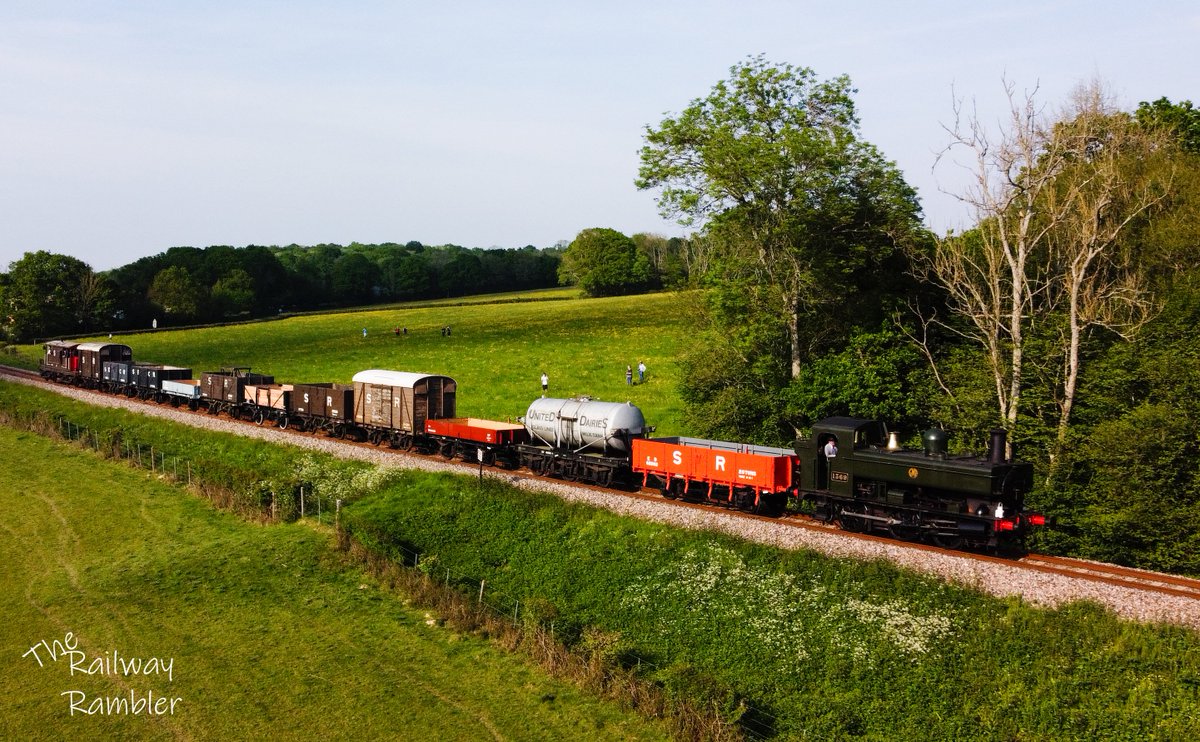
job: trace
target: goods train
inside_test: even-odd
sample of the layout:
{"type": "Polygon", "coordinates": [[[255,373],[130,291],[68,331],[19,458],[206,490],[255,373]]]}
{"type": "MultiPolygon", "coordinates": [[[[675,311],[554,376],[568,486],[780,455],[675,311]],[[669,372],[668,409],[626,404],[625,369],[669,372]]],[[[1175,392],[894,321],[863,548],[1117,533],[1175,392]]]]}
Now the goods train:
{"type": "Polygon", "coordinates": [[[684,437],[649,437],[653,431],[636,405],[589,399],[536,398],[517,423],[456,416],[457,383],[449,376],[369,369],[355,374],[351,383],[276,383],[274,378],[241,366],[202,372],[197,379],[189,368],[134,362],[130,346],[113,343],[46,342],[40,368],[43,378],[205,412],[369,442],[513,469],[522,467],[538,475],[616,488],[657,488],[664,496],[712,503],[772,516],[793,507],[846,530],[885,533],[902,540],[928,540],[943,546],[1000,549],[1018,546],[1031,529],[1045,524],[1042,515],[1025,511],[1024,498],[1033,484],[1032,464],[1007,459],[1004,431],[994,431],[986,457],[949,455],[945,431],[926,431],[921,450],[902,449],[880,421],[836,416],[821,421],[790,449],[684,437]]]}

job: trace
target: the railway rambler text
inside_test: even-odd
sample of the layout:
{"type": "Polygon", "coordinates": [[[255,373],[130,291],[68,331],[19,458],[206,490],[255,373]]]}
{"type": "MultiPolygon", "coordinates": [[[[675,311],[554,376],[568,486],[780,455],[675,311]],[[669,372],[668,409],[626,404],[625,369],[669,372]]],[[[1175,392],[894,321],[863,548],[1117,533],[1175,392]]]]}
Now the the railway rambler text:
{"type": "MultiPolygon", "coordinates": [[[[43,668],[51,663],[66,662],[72,677],[77,675],[166,677],[167,682],[173,682],[174,658],[146,657],[125,657],[115,650],[100,655],[90,656],[80,648],[78,638],[71,632],[67,632],[62,640],[41,641],[31,646],[22,656],[30,658],[43,668]]],[[[59,694],[67,698],[70,715],[74,716],[76,712],[86,715],[171,715],[183,698],[164,696],[151,690],[143,694],[130,688],[126,694],[110,696],[89,696],[84,691],[71,689],[59,694]]]]}

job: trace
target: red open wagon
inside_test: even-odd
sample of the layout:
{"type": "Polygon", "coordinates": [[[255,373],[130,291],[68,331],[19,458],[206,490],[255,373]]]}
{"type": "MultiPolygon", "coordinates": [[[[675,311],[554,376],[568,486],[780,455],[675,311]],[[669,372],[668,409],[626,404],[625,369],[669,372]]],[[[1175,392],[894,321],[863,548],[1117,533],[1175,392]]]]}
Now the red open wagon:
{"type": "Polygon", "coordinates": [[[791,488],[795,484],[799,457],[788,449],[683,437],[668,437],[652,439],[635,439],[633,443],[632,470],[643,475],[643,486],[658,486],[666,497],[690,496],[731,505],[745,510],[770,511],[781,509],[791,488]]]}

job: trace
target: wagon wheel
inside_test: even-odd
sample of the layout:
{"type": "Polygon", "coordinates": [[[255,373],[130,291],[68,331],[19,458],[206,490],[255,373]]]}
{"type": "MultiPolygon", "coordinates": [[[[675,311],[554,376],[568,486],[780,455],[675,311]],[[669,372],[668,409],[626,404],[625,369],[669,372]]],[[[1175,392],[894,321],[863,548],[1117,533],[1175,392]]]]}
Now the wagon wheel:
{"type": "Polygon", "coordinates": [[[377,446],[381,444],[384,438],[383,432],[376,430],[370,432],[368,437],[371,444],[377,446]]]}
{"type": "Polygon", "coordinates": [[[252,416],[253,421],[256,425],[260,426],[264,423],[265,419],[264,413],[260,410],[256,410],[252,416]]]}
{"type": "Polygon", "coordinates": [[[440,446],[439,452],[442,457],[448,460],[454,458],[454,443],[450,442],[443,442],[440,446]]]}
{"type": "Polygon", "coordinates": [[[411,451],[414,446],[414,440],[412,436],[406,434],[402,434],[399,439],[398,446],[399,449],[405,451],[411,451]]]}
{"type": "Polygon", "coordinates": [[[288,416],[285,414],[279,417],[276,422],[278,428],[283,429],[287,429],[289,425],[290,421],[288,416]]]}

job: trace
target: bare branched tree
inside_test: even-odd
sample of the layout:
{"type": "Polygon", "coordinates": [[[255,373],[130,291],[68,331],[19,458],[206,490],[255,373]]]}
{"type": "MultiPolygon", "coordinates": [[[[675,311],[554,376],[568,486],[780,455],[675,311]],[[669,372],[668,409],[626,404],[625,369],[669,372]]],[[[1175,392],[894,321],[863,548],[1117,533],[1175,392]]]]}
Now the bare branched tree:
{"type": "Polygon", "coordinates": [[[1163,202],[1170,186],[1170,171],[1153,167],[1150,163],[1167,147],[1166,133],[1139,125],[1131,116],[1116,109],[1099,81],[1076,88],[1054,134],[1072,156],[1060,179],[1060,186],[1047,194],[1048,208],[1061,212],[1062,220],[1051,236],[1056,258],[1056,297],[1065,304],[1066,321],[1063,333],[1063,380],[1059,395],[1058,444],[1062,444],[1067,436],[1080,373],[1083,341],[1090,328],[1103,327],[1128,341],[1156,313],[1156,304],[1148,292],[1135,255],[1120,242],[1131,224],[1149,214],[1163,202]]]}
{"type": "Polygon", "coordinates": [[[948,161],[959,151],[970,153],[970,185],[955,195],[973,209],[977,227],[962,235],[944,237],[923,263],[924,275],[944,288],[957,323],[942,323],[929,316],[923,320],[951,330],[982,347],[993,377],[1000,421],[1010,431],[1016,428],[1026,367],[1026,341],[1042,317],[1065,317],[1058,353],[1038,363],[1061,363],[1057,433],[1060,444],[1067,434],[1079,376],[1083,341],[1090,327],[1105,327],[1127,338],[1154,314],[1135,260],[1122,244],[1123,233],[1161,201],[1166,189],[1142,163],[1165,145],[1160,138],[1111,105],[1098,82],[1080,88],[1057,118],[1048,118],[1035,102],[1036,90],[1018,97],[1012,84],[1005,82],[1010,118],[995,137],[975,113],[965,117],[961,102],[955,104],[955,124],[946,128],[952,140],[938,161],[948,161]]]}
{"type": "Polygon", "coordinates": [[[964,323],[942,325],[983,347],[993,378],[1000,422],[1008,429],[1015,429],[1021,397],[1027,330],[1036,317],[1035,308],[1040,297],[1047,293],[1051,259],[1047,236],[1062,218],[1062,214],[1043,210],[1041,202],[1063,166],[1066,156],[1050,133],[1052,129],[1035,100],[1036,89],[1019,98],[1012,83],[1004,82],[1009,106],[1009,122],[995,138],[976,113],[966,115],[961,100],[955,103],[955,123],[945,128],[952,139],[938,162],[950,161],[957,152],[969,152],[971,184],[955,196],[971,208],[978,223],[974,231],[940,240],[924,264],[925,275],[946,289],[951,309],[964,323]]]}

